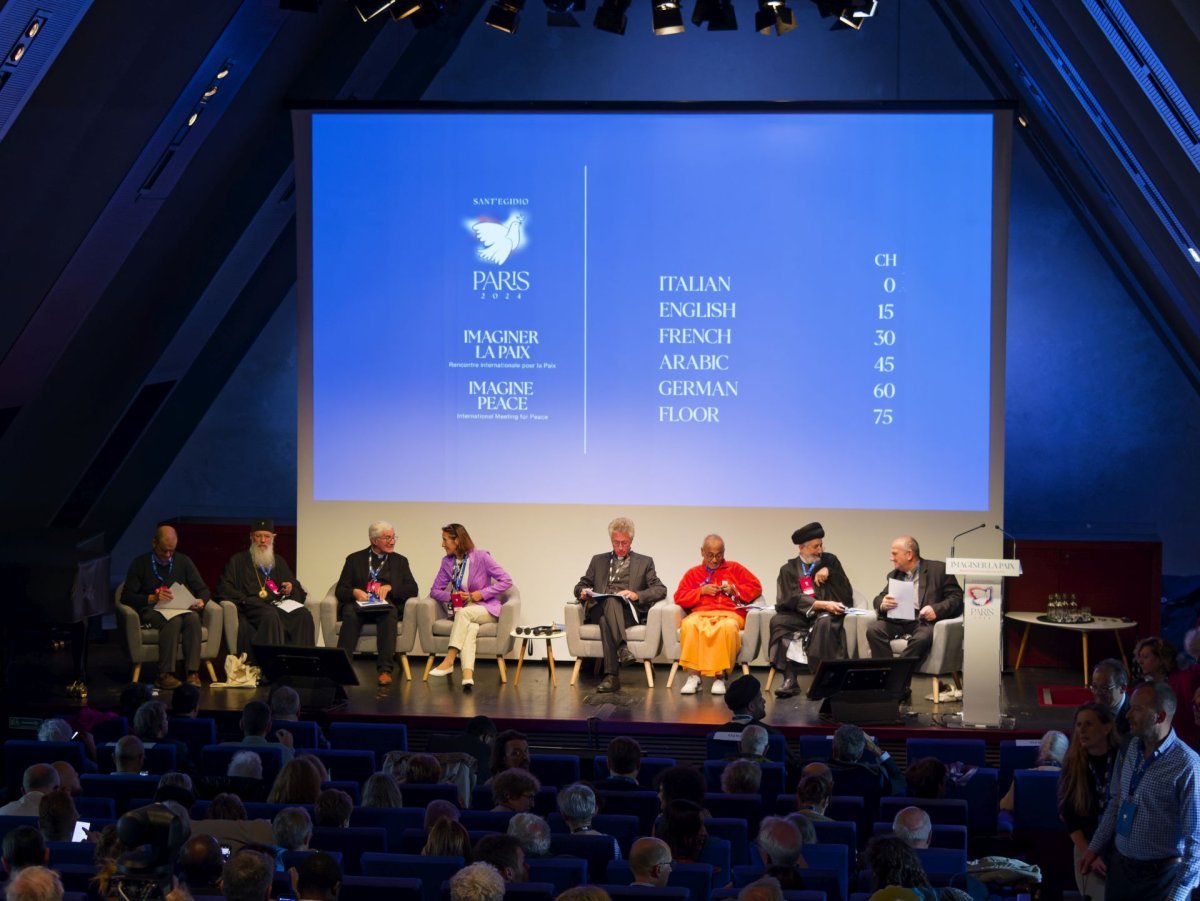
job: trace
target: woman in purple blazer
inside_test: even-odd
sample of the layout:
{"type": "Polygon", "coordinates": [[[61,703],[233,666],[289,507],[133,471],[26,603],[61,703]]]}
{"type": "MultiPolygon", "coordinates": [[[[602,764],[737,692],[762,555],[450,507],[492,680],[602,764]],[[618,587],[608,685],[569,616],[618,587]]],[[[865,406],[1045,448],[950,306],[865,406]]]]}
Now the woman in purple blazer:
{"type": "Polygon", "coordinates": [[[462,658],[462,684],[465,690],[474,684],[473,676],[476,654],[477,637],[480,624],[498,621],[501,610],[501,595],[511,587],[512,579],[487,551],[476,548],[465,528],[461,524],[453,523],[442,528],[442,546],[446,553],[431,589],[431,596],[450,612],[453,623],[446,657],[430,674],[436,677],[449,676],[460,653],[462,658]]]}

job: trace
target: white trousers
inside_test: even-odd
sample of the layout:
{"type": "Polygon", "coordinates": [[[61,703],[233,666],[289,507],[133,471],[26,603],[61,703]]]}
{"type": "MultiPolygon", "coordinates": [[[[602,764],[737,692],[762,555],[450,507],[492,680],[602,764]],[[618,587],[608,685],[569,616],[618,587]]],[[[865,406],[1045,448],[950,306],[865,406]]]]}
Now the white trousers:
{"type": "Polygon", "coordinates": [[[497,622],[497,618],[490,614],[482,604],[475,603],[456,610],[449,639],[449,647],[459,649],[462,670],[474,670],[476,657],[477,639],[480,624],[497,622]]]}
{"type": "Polygon", "coordinates": [[[1093,871],[1086,876],[1079,874],[1079,864],[1082,854],[1076,846],[1072,842],[1075,881],[1080,895],[1090,896],[1091,901],[1105,901],[1106,880],[1093,871]]]}

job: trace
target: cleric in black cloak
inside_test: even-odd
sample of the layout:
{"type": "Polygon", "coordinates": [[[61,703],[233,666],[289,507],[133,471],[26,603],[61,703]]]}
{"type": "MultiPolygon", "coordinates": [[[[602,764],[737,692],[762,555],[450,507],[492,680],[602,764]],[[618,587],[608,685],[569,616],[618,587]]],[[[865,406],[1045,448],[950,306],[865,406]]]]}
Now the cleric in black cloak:
{"type": "Polygon", "coordinates": [[[217,599],[234,601],[238,609],[239,627],[236,653],[250,653],[250,644],[289,645],[299,647],[315,646],[315,624],[309,611],[303,607],[287,612],[279,605],[287,598],[303,604],[308,595],[284,559],[274,553],[274,522],[268,519],[258,519],[251,523],[250,548],[234,555],[227,564],[216,591],[217,599]]]}
{"type": "Polygon", "coordinates": [[[798,555],[781,567],[778,578],[776,612],[770,623],[768,656],[772,666],[784,673],[784,680],[775,693],[780,698],[792,697],[799,692],[796,680],[797,662],[787,655],[794,636],[807,654],[808,667],[814,672],[822,660],[844,659],[846,655],[844,624],[846,607],[853,606],[852,587],[838,558],[823,549],[824,530],[820,523],[814,522],[797,529],[791,539],[797,545],[798,555]]]}

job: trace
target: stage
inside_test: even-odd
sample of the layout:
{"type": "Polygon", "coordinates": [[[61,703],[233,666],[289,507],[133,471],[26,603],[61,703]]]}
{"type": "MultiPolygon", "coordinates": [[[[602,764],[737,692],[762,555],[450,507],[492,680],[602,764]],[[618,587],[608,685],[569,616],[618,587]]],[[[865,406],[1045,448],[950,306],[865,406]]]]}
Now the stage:
{"type": "MultiPolygon", "coordinates": [[[[729,720],[730,712],[722,698],[705,691],[691,696],[681,695],[682,675],[667,689],[668,665],[655,666],[655,687],[648,687],[641,667],[624,669],[620,693],[596,693],[597,678],[586,660],[576,686],[569,685],[573,662],[559,661],[555,686],[544,661],[527,662],[516,685],[516,661],[508,662],[508,684],[502,683],[495,663],[480,661],[473,690],[463,691],[458,670],[449,678],[422,680],[425,658],[409,658],[414,680],[406,681],[397,665],[394,684],[378,688],[372,659],[356,658],[353,666],[361,684],[347,687],[348,702],[333,710],[313,712],[312,718],[326,722],[343,718],[403,721],[409,725],[410,745],[419,749],[428,733],[458,729],[466,718],[481,714],[491,716],[501,728],[517,728],[529,733],[535,748],[602,751],[609,738],[626,733],[640,738],[650,754],[669,750],[682,759],[703,759],[702,735],[729,720]]],[[[1043,706],[1057,695],[1074,701],[1078,670],[1025,667],[1001,678],[1001,710],[1014,718],[1013,729],[970,729],[971,737],[986,739],[992,752],[1003,739],[1038,738],[1048,729],[1070,730],[1074,706],[1043,706]]],[[[14,661],[7,681],[8,737],[25,737],[30,724],[20,719],[70,714],[82,705],[66,691],[70,673],[69,652],[32,648],[30,654],[14,661]]],[[[964,730],[939,726],[942,717],[961,711],[961,702],[935,704],[926,698],[932,686],[930,677],[916,676],[902,725],[866,727],[891,748],[913,735],[965,735],[964,730]]],[[[92,641],[88,706],[114,709],[132,671],[114,637],[92,641]]],[[[766,722],[789,736],[831,732],[835,725],[820,720],[819,703],[800,696],[781,701],[768,693],[766,722]]],[[[239,711],[251,698],[267,698],[269,688],[245,689],[212,687],[206,679],[201,694],[201,713],[215,718],[222,733],[236,734],[239,711]]],[[[755,667],[751,671],[765,687],[768,670],[755,667]]],[[[146,665],[143,680],[153,677],[154,666],[146,665]]],[[[800,683],[805,690],[812,677],[803,676],[800,683]]]]}

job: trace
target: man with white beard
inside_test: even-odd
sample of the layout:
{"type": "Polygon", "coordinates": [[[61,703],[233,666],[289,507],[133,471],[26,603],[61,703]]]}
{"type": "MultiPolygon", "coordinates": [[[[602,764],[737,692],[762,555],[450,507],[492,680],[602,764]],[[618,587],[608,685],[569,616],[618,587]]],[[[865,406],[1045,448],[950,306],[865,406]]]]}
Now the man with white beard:
{"type": "Polygon", "coordinates": [[[279,605],[287,598],[303,604],[308,595],[292,572],[286,560],[275,554],[273,544],[275,536],[273,520],[259,519],[252,522],[249,548],[235,555],[230,559],[218,584],[216,595],[219,600],[231,600],[237,605],[239,616],[238,646],[234,653],[250,653],[251,644],[288,645],[299,647],[315,646],[315,626],[311,615],[304,606],[287,613],[279,605]]]}

